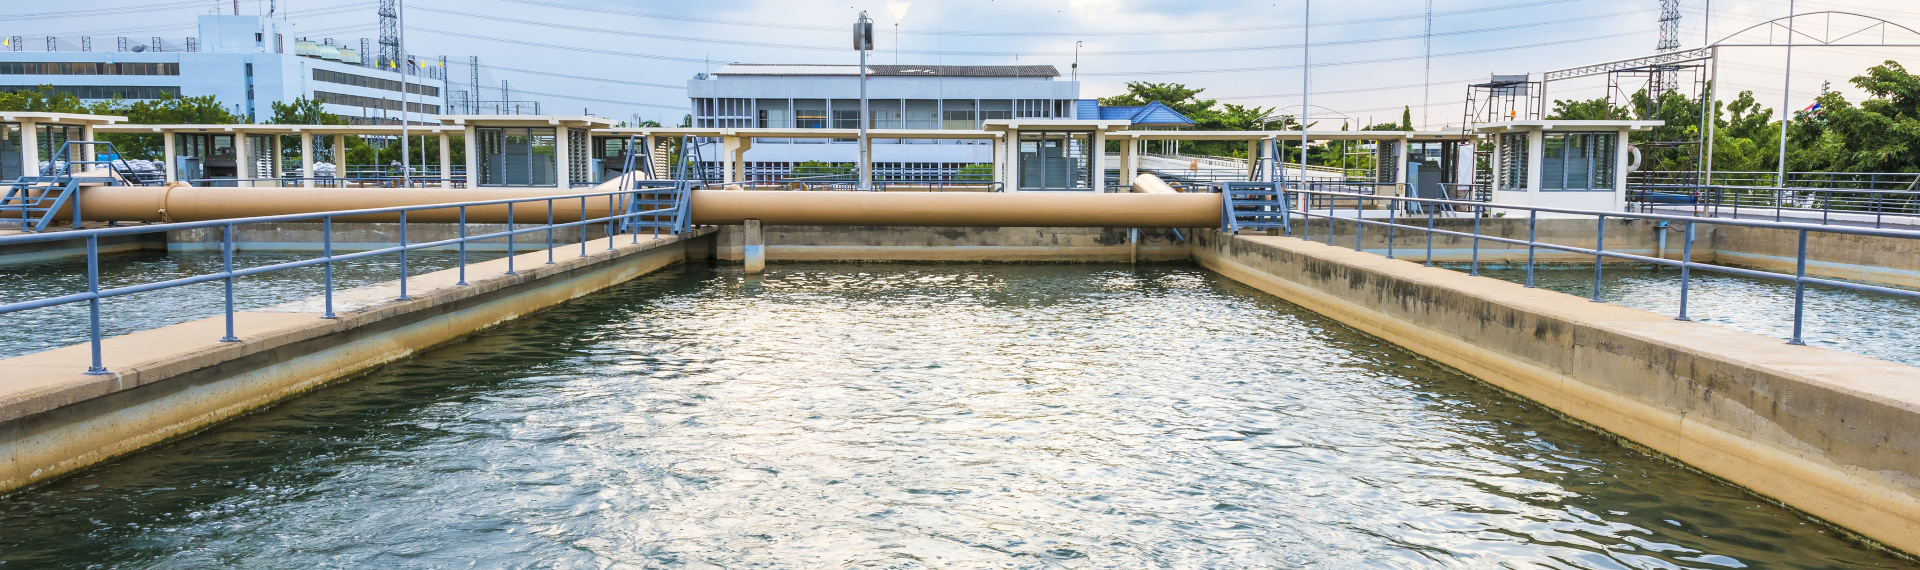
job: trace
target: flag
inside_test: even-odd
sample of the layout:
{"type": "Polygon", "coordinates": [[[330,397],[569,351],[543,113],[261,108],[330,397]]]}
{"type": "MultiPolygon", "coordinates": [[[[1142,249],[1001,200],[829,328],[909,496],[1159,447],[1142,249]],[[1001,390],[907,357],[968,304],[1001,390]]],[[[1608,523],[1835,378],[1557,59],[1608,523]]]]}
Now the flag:
{"type": "Polygon", "coordinates": [[[1801,111],[1804,113],[1808,113],[1816,111],[1821,108],[1821,104],[1817,101],[1812,104],[1806,108],[1801,111]]]}

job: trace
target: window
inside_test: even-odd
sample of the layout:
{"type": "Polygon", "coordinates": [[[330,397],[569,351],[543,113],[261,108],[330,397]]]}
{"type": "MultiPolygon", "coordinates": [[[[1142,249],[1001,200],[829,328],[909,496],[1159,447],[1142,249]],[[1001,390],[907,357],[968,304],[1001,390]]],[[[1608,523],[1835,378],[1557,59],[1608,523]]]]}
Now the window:
{"type": "Polygon", "coordinates": [[[871,126],[876,129],[902,129],[902,118],[900,110],[897,106],[899,101],[872,101],[870,105],[871,117],[872,121],[871,126]],[[876,103],[884,105],[888,108],[876,108],[881,105],[873,105],[876,103]]]}
{"type": "Polygon", "coordinates": [[[796,100],[794,115],[796,128],[827,128],[828,115],[826,102],[822,100],[796,100]]]}
{"type": "Polygon", "coordinates": [[[835,109],[833,112],[833,128],[840,129],[860,129],[859,113],[858,109],[835,109]]]}
{"type": "Polygon", "coordinates": [[[1091,190],[1091,132],[1021,132],[1019,139],[1018,185],[1021,190],[1091,190]]]}
{"type": "Polygon", "coordinates": [[[981,102],[979,117],[981,121],[994,120],[998,120],[1013,119],[1012,105],[1012,101],[1006,100],[986,100],[981,102]]]}
{"type": "Polygon", "coordinates": [[[1525,190],[1527,183],[1529,158],[1528,153],[1529,133],[1506,133],[1499,137],[1499,165],[1497,185],[1500,190],[1525,190]]]}
{"type": "Polygon", "coordinates": [[[788,108],[788,101],[777,99],[764,99],[757,102],[757,109],[756,125],[760,128],[788,128],[792,127],[789,121],[788,108]]]}
{"type": "MultiPolygon", "coordinates": [[[[397,100],[327,92],[321,91],[314,91],[314,98],[324,103],[330,104],[397,111],[401,108],[401,102],[397,100]]],[[[441,106],[416,102],[408,102],[407,106],[410,112],[430,114],[438,114],[441,106]]]]}
{"type": "MultiPolygon", "coordinates": [[[[70,94],[81,99],[121,99],[126,100],[176,98],[180,96],[180,88],[176,86],[62,86],[51,86],[52,92],[70,94]]],[[[0,85],[0,93],[10,93],[24,91],[38,91],[43,86],[35,85],[0,85]]]]}
{"type": "Polygon", "coordinates": [[[552,128],[477,128],[481,186],[551,186],[557,184],[556,165],[556,131],[552,128]]]}
{"type": "Polygon", "coordinates": [[[1016,106],[1016,118],[1053,118],[1053,102],[1049,100],[1035,99],[1015,100],[1016,106]]]}
{"type": "Polygon", "coordinates": [[[1543,156],[1540,191],[1595,191],[1610,192],[1615,189],[1612,172],[1615,133],[1545,133],[1543,137],[1543,156]]]}
{"type": "Polygon", "coordinates": [[[936,102],[931,100],[910,100],[905,102],[905,129],[936,130],[941,128],[939,113],[936,102]]]}
{"type": "MultiPolygon", "coordinates": [[[[355,86],[397,92],[401,91],[402,81],[371,77],[322,69],[314,69],[312,74],[315,81],[355,86]]],[[[439,96],[439,88],[410,82],[406,85],[408,93],[426,96],[439,96]]]]}
{"type": "Polygon", "coordinates": [[[160,75],[175,76],[179,75],[179,63],[103,63],[81,62],[0,62],[0,75],[160,75]]]}
{"type": "Polygon", "coordinates": [[[945,102],[945,109],[943,115],[941,128],[952,130],[969,130],[978,128],[976,117],[974,101],[968,100],[950,100],[945,102]]]}

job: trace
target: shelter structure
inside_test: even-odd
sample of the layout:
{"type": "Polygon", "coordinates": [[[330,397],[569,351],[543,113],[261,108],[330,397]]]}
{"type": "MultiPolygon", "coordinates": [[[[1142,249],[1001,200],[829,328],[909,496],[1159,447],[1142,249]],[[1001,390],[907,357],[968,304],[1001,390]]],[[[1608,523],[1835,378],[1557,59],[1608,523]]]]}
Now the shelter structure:
{"type": "MultiPolygon", "coordinates": [[[[95,140],[95,128],[125,121],[126,117],[82,114],[26,112],[0,112],[0,180],[11,181],[38,171],[41,160],[49,160],[67,140],[86,141],[95,140]]],[[[94,149],[90,145],[80,148],[84,160],[92,160],[94,149]]]]}
{"type": "MultiPolygon", "coordinates": [[[[95,128],[99,132],[160,135],[162,142],[163,164],[167,165],[163,179],[168,182],[184,181],[199,185],[272,187],[293,186],[311,188],[319,184],[335,184],[326,180],[348,178],[343,170],[332,177],[315,176],[314,165],[320,157],[315,150],[315,137],[331,137],[332,164],[346,165],[346,144],[343,137],[350,135],[396,137],[403,133],[400,125],[188,124],[117,124],[95,128]],[[288,174],[280,157],[285,155],[284,138],[290,135],[299,139],[300,172],[288,174]]],[[[435,177],[441,187],[452,187],[456,182],[451,173],[448,135],[461,131],[453,126],[411,126],[407,134],[414,136],[434,136],[439,139],[441,176],[435,177]]]]}
{"type": "Polygon", "coordinates": [[[1663,125],[1661,121],[1614,120],[1528,120],[1478,124],[1474,130],[1493,138],[1495,148],[1490,162],[1493,170],[1492,203],[1603,211],[1622,211],[1626,209],[1627,173],[1639,165],[1629,159],[1635,152],[1627,142],[1630,131],[1649,129],[1663,125]]]}

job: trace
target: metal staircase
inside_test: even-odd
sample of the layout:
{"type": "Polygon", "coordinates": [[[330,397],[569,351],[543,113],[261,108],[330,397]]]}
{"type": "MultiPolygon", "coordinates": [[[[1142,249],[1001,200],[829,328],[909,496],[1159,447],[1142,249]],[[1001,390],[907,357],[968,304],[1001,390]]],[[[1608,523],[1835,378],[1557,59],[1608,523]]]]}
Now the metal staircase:
{"type": "Polygon", "coordinates": [[[652,146],[650,141],[639,135],[629,135],[628,149],[638,149],[642,143],[651,147],[648,153],[631,152],[627,154],[623,177],[623,188],[634,191],[625,200],[625,212],[638,215],[624,218],[620,226],[623,231],[637,233],[650,228],[656,237],[664,230],[673,235],[690,230],[690,193],[706,184],[708,171],[700,160],[702,143],[697,137],[683,137],[679,160],[668,166],[670,159],[664,150],[666,145],[652,146]],[[671,168],[672,179],[655,179],[651,176],[642,177],[643,173],[651,175],[671,168]]]}
{"type": "Polygon", "coordinates": [[[92,156],[120,156],[118,150],[110,142],[92,141],[67,141],[47,159],[47,164],[37,175],[20,177],[10,185],[4,197],[0,197],[0,219],[15,219],[23,231],[43,232],[64,207],[71,206],[72,227],[81,228],[81,208],[76,196],[83,183],[116,185],[125,184],[127,180],[139,181],[143,179],[127,170],[123,160],[73,160],[73,151],[80,147],[91,147],[92,156]],[[74,176],[75,166],[100,165],[117,176],[74,176]]]}
{"type": "Polygon", "coordinates": [[[1261,142],[1259,148],[1262,152],[1254,172],[1255,180],[1247,182],[1225,182],[1217,184],[1223,197],[1222,232],[1235,233],[1242,229],[1257,230],[1281,229],[1291,234],[1290,220],[1291,198],[1287,190],[1288,184],[1284,179],[1284,171],[1279,160],[1276,141],[1270,138],[1261,142]]]}

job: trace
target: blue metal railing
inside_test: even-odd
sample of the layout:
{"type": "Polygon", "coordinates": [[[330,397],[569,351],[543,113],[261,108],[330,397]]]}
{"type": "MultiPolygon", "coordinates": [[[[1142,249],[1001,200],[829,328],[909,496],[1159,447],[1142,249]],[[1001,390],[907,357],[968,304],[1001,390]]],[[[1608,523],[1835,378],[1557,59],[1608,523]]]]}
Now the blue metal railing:
{"type": "MultiPolygon", "coordinates": [[[[1648,213],[1614,212],[1360,194],[1286,188],[1277,200],[1300,223],[1283,225],[1284,235],[1293,236],[1297,230],[1302,239],[1313,240],[1314,219],[1325,219],[1325,243],[1334,245],[1334,219],[1355,224],[1353,250],[1364,251],[1365,230],[1369,225],[1387,230],[1385,256],[1394,259],[1396,231],[1403,230],[1426,234],[1424,263],[1433,266],[1433,235],[1444,235],[1472,239],[1472,251],[1468,274],[1479,275],[1481,241],[1527,247],[1525,287],[1534,287],[1537,249],[1544,249],[1593,256],[1594,270],[1591,301],[1602,302],[1604,261],[1610,259],[1679,268],[1680,272],[1678,320],[1688,321],[1688,298],[1693,270],[1793,283],[1794,295],[1790,344],[1802,345],[1806,286],[1816,285],[1858,292],[1884,294],[1920,300],[1920,291],[1855,282],[1806,276],[1809,232],[1920,240],[1920,231],[1753,220],[1709,218],[1648,213]],[[1793,274],[1697,262],[1692,258],[1697,224],[1758,228],[1795,232],[1798,238],[1793,274]],[[1684,238],[1679,261],[1607,249],[1605,223],[1609,220],[1644,220],[1683,227],[1684,238]],[[1539,241],[1538,222],[1542,213],[1594,217],[1594,246],[1590,248],[1539,241]],[[1483,234],[1482,225],[1494,213],[1527,212],[1528,236],[1525,240],[1483,234]],[[1471,232],[1435,228],[1435,217],[1470,216],[1474,223],[1471,232]],[[1352,203],[1352,208],[1336,207],[1317,211],[1297,208],[1304,198],[1329,205],[1352,203]],[[1424,225],[1403,223],[1402,211],[1409,217],[1424,221],[1424,225]],[[1371,211],[1376,218],[1366,218],[1371,211]]],[[[1236,232],[1233,195],[1223,201],[1223,232],[1236,232]]]]}
{"type": "Polygon", "coordinates": [[[238,278],[275,271],[323,265],[324,319],[335,319],[333,265],[337,261],[398,253],[399,300],[409,300],[407,251],[457,246],[458,285],[467,286],[467,245],[475,240],[507,239],[507,274],[514,275],[515,236],[544,231],[549,263],[554,263],[555,229],[580,227],[580,257],[587,257],[588,227],[606,224],[607,250],[615,249],[612,237],[626,232],[638,244],[641,227],[620,223],[645,216],[670,217],[679,221],[669,228],[675,234],[687,229],[684,196],[673,207],[650,210],[623,208],[630,190],[529,198],[492,200],[229,219],[0,236],[0,248],[29,243],[82,240],[86,246],[87,292],[0,304],[0,314],[81,302],[89,303],[91,359],[87,374],[107,374],[102,358],[101,300],[113,297],[206,282],[223,281],[225,286],[225,334],[220,341],[238,342],[234,327],[234,288],[238,278]],[[99,287],[99,240],[108,237],[220,227],[222,235],[223,268],[220,272],[107,289],[99,287]],[[233,268],[235,227],[242,224],[312,220],[322,221],[321,257],[240,269],[233,268]],[[399,245],[338,255],[333,252],[333,224],[336,218],[397,213],[399,245]],[[458,209],[459,237],[410,244],[407,234],[409,212],[458,209]],[[505,205],[507,230],[469,236],[467,214],[472,207],[505,205]],[[515,223],[514,206],[528,204],[547,208],[547,223],[531,225],[515,223]],[[553,212],[560,201],[578,201],[578,220],[556,222],[553,212]],[[606,199],[609,216],[587,218],[588,202],[606,199]]]}
{"type": "Polygon", "coordinates": [[[1910,226],[1920,214],[1920,189],[1873,189],[1669,184],[1638,184],[1629,186],[1628,201],[1645,209],[1655,206],[1686,206],[1712,217],[1772,217],[1776,222],[1788,219],[1812,219],[1811,213],[1819,213],[1820,224],[1855,223],[1855,220],[1835,220],[1833,213],[1871,216],[1874,227],[1882,227],[1890,215],[1910,226]]]}

